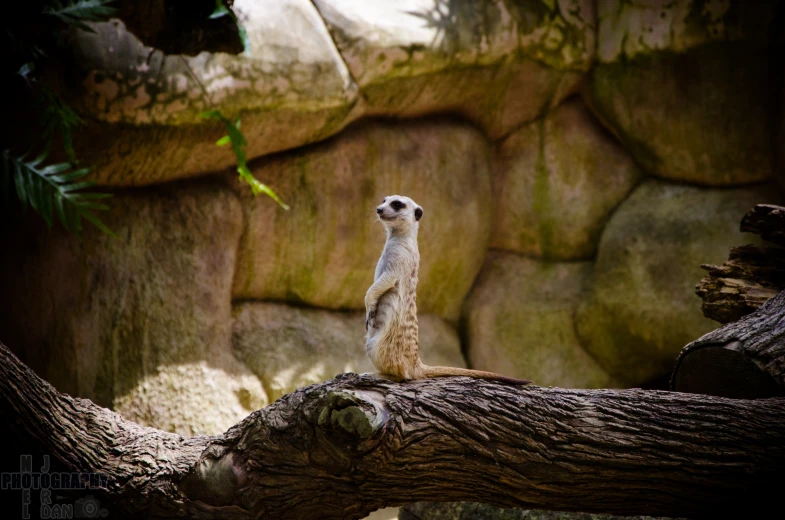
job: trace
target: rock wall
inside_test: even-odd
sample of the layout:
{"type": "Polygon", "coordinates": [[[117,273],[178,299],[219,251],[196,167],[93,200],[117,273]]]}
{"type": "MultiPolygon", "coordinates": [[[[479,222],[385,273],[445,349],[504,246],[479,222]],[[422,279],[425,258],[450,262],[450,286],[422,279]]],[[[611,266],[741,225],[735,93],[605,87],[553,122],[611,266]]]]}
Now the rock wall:
{"type": "Polygon", "coordinates": [[[295,388],[348,371],[371,371],[363,350],[363,298],[385,237],[372,211],[385,194],[411,195],[425,210],[419,235],[422,259],[419,302],[423,359],[429,364],[469,365],[558,387],[640,386],[668,374],[679,348],[716,325],[702,317],[694,286],[702,275],[699,264],[722,262],[729,246],[753,241],[738,231],[739,218],[756,203],[781,201],[776,185],[785,186],[782,168],[783,8],[776,2],[753,2],[554,0],[540,2],[431,0],[384,1],[332,0],[234,1],[251,48],[243,55],[168,56],[145,46],[116,19],[71,36],[75,67],[63,79],[63,94],[90,123],[75,136],[78,155],[102,187],[116,191],[106,220],[119,239],[87,229],[80,238],[44,228],[32,213],[6,215],[0,237],[0,339],[61,390],[112,406],[136,421],[189,435],[222,431],[253,410],[295,388]],[[241,118],[253,174],[276,190],[292,209],[287,213],[265,197],[254,198],[231,172],[234,156],[214,144],[224,131],[197,114],[208,108],[241,118]]]}

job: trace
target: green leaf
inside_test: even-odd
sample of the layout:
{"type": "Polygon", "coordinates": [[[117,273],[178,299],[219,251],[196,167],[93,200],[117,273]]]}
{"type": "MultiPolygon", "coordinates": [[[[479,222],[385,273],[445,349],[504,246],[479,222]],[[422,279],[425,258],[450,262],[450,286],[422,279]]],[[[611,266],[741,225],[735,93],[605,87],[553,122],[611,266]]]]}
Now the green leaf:
{"type": "Polygon", "coordinates": [[[67,163],[60,163],[43,166],[46,154],[42,154],[30,161],[25,161],[24,157],[12,157],[6,149],[3,153],[3,169],[6,175],[10,173],[16,186],[17,196],[24,205],[28,204],[39,213],[50,228],[53,221],[53,208],[64,228],[69,231],[78,233],[81,229],[81,218],[85,219],[107,234],[115,236],[92,211],[107,211],[110,207],[97,201],[113,196],[108,193],[97,193],[80,191],[95,186],[93,181],[75,182],[86,175],[89,170],[84,168],[69,172],[71,165],[67,163]]]}
{"type": "Polygon", "coordinates": [[[13,166],[14,172],[14,182],[16,187],[18,199],[23,203],[23,207],[27,202],[27,194],[25,188],[25,177],[20,165],[19,162],[14,162],[13,166]]]}
{"type": "Polygon", "coordinates": [[[284,203],[273,190],[266,185],[258,181],[247,167],[247,156],[245,150],[247,142],[244,136],[240,130],[241,121],[239,117],[233,123],[218,110],[210,110],[199,114],[202,118],[218,120],[223,123],[227,134],[217,141],[215,145],[222,146],[230,143],[237,160],[237,170],[240,176],[251,188],[254,195],[264,193],[271,197],[283,208],[288,210],[289,206],[284,203]]]}
{"type": "Polygon", "coordinates": [[[97,200],[114,197],[112,193],[104,193],[82,192],[76,193],[69,193],[70,198],[77,198],[81,200],[97,200]]]}
{"type": "Polygon", "coordinates": [[[200,117],[208,119],[212,119],[223,120],[225,119],[219,111],[215,110],[211,110],[209,111],[205,111],[198,114],[199,116],[200,117]]]}
{"type": "Polygon", "coordinates": [[[34,62],[27,62],[21,66],[17,73],[24,78],[27,79],[33,71],[35,67],[35,66],[34,62]]]}
{"type": "Polygon", "coordinates": [[[40,154],[28,164],[33,168],[37,166],[45,160],[49,152],[45,151],[40,154]]]}
{"type": "Polygon", "coordinates": [[[30,169],[23,170],[24,177],[22,182],[25,184],[25,192],[28,198],[27,201],[35,210],[35,206],[34,202],[36,202],[34,184],[34,179],[33,174],[30,169]]]}
{"type": "Polygon", "coordinates": [[[236,15],[232,11],[232,17],[234,21],[238,31],[238,35],[243,45],[243,52],[246,56],[250,56],[250,41],[248,37],[247,33],[243,25],[239,21],[236,15]]]}
{"type": "Polygon", "coordinates": [[[53,91],[44,85],[41,86],[39,102],[44,105],[44,111],[42,122],[44,128],[43,135],[46,142],[46,150],[50,146],[56,132],[59,132],[62,137],[63,147],[67,154],[70,162],[76,162],[75,152],[73,146],[72,127],[81,126],[84,122],[73,109],[72,109],[53,91]]]}
{"type": "Polygon", "coordinates": [[[43,197],[42,192],[42,183],[36,182],[36,178],[31,170],[26,170],[26,187],[28,194],[29,201],[34,210],[41,212],[42,200],[43,197]]]}
{"type": "Polygon", "coordinates": [[[221,0],[216,0],[216,6],[214,10],[210,15],[209,18],[212,19],[220,18],[224,16],[232,14],[230,10],[223,4],[221,0]]]}
{"type": "Polygon", "coordinates": [[[51,229],[52,225],[52,208],[53,190],[50,184],[38,183],[41,187],[41,199],[39,202],[39,212],[46,223],[48,228],[51,229]]]}
{"type": "Polygon", "coordinates": [[[65,213],[63,202],[64,198],[55,196],[54,198],[55,206],[60,221],[64,228],[68,230],[68,219],[65,213]]]}
{"type": "Polygon", "coordinates": [[[251,186],[253,194],[257,195],[261,193],[265,193],[278,203],[283,209],[288,210],[291,208],[282,201],[276,193],[270,188],[256,179],[246,166],[236,168],[241,178],[251,186]]]}
{"type": "Polygon", "coordinates": [[[89,171],[86,167],[85,168],[61,175],[50,175],[49,178],[55,182],[60,183],[66,183],[78,178],[85,176],[89,171]]]}
{"type": "Polygon", "coordinates": [[[236,126],[229,124],[227,126],[226,124],[228,136],[230,137],[231,142],[239,146],[243,147],[247,146],[247,142],[244,136],[236,126]]]}
{"type": "Polygon", "coordinates": [[[90,222],[103,232],[108,235],[114,238],[118,238],[120,237],[113,232],[99,219],[93,214],[88,211],[79,214],[90,222]]]}
{"type": "Polygon", "coordinates": [[[80,190],[87,188],[93,187],[96,183],[92,181],[85,181],[76,183],[68,184],[64,186],[60,184],[60,188],[63,193],[70,194],[75,191],[80,190]]]}
{"type": "Polygon", "coordinates": [[[42,175],[48,175],[57,174],[67,170],[71,167],[68,163],[60,163],[51,165],[50,165],[42,169],[41,172],[42,175]]]}

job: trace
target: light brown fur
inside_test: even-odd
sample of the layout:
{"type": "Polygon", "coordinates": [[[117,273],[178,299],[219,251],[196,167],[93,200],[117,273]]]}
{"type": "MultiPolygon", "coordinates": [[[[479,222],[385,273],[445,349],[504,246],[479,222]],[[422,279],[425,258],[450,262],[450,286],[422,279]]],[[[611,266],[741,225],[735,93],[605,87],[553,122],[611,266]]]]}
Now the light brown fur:
{"type": "Polygon", "coordinates": [[[397,380],[421,379],[433,377],[462,376],[494,380],[515,384],[527,384],[531,381],[510,378],[494,373],[460,368],[431,366],[423,364],[419,357],[419,347],[416,296],[420,256],[418,249],[417,238],[422,209],[411,198],[395,195],[385,198],[377,209],[377,213],[387,232],[387,239],[375,273],[374,282],[365,295],[366,317],[366,351],[371,361],[382,376],[397,380]]]}

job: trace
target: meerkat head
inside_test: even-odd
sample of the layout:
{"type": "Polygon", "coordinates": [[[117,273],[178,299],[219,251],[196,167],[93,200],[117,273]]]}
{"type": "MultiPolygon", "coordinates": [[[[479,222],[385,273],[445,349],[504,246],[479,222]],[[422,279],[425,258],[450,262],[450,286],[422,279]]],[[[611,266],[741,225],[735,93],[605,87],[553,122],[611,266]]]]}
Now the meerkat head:
{"type": "Polygon", "coordinates": [[[390,234],[405,234],[412,230],[416,230],[418,226],[418,222],[421,218],[423,214],[423,209],[408,197],[396,195],[391,195],[384,198],[376,210],[379,219],[390,234]]]}

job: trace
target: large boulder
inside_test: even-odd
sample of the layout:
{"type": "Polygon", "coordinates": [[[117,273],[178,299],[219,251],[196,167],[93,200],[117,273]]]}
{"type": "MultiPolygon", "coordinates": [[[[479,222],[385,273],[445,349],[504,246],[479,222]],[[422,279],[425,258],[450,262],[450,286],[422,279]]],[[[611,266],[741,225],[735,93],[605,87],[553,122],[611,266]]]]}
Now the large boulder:
{"type": "Polygon", "coordinates": [[[438,111],[458,112],[479,123],[492,138],[500,137],[524,121],[532,120],[557,103],[576,87],[581,76],[590,66],[594,49],[594,3],[586,0],[562,0],[555,2],[517,2],[500,0],[484,2],[443,2],[436,0],[409,0],[405,2],[390,2],[383,0],[315,0],[344,59],[361,89],[365,113],[411,116],[438,111]]]}
{"type": "Polygon", "coordinates": [[[496,203],[496,215],[491,247],[556,260],[588,259],[594,256],[601,231],[613,209],[625,198],[642,176],[632,159],[611,135],[595,119],[578,98],[563,104],[544,117],[519,129],[498,144],[494,172],[494,188],[496,203]]]}
{"type": "Polygon", "coordinates": [[[727,258],[729,247],[758,241],[754,236],[741,234],[738,222],[756,203],[777,202],[776,188],[772,185],[731,189],[711,189],[670,184],[658,181],[647,181],[638,187],[613,215],[603,233],[589,291],[578,311],[577,328],[579,336],[589,352],[605,369],[628,385],[639,385],[670,373],[681,347],[719,325],[702,316],[700,299],[695,293],[695,285],[706,274],[699,266],[706,263],[720,264],[727,258]]]}
{"type": "Polygon", "coordinates": [[[777,129],[779,58],[783,51],[777,37],[780,26],[775,15],[778,1],[742,2],[707,2],[696,0],[632,2],[615,0],[598,2],[598,41],[597,62],[587,83],[586,96],[599,116],[618,136],[627,150],[647,172],[666,179],[714,186],[747,184],[771,178],[773,167],[772,138],[777,129]]]}
{"type": "Polygon", "coordinates": [[[253,165],[254,175],[274,187],[293,209],[289,212],[280,211],[268,198],[255,199],[244,184],[238,190],[247,215],[247,230],[243,235],[233,297],[285,301],[333,309],[364,309],[364,294],[373,281],[374,270],[385,240],[384,230],[373,211],[386,195],[399,194],[410,196],[424,208],[419,235],[421,261],[417,304],[418,310],[455,320],[459,317],[461,303],[481,266],[490,236],[492,201],[488,146],[483,136],[469,125],[443,120],[425,120],[414,122],[391,122],[369,121],[346,130],[339,137],[295,151],[261,159],[253,165]]]}
{"type": "MultiPolygon", "coordinates": [[[[270,398],[275,399],[300,387],[324,381],[344,372],[376,372],[365,352],[364,312],[339,312],[299,307],[275,303],[249,302],[236,305],[234,311],[233,341],[235,354],[262,382],[270,398]]],[[[421,357],[426,364],[448,366],[465,367],[458,336],[454,328],[435,315],[418,315],[421,357]]]]}
{"type": "Polygon", "coordinates": [[[124,185],[141,185],[218,170],[232,165],[236,160],[229,147],[217,148],[214,143],[225,133],[220,123],[203,119],[198,115],[205,110],[219,110],[228,118],[242,117],[242,130],[248,141],[247,153],[249,157],[295,147],[324,138],[339,131],[348,121],[348,115],[357,98],[357,90],[318,13],[309,0],[284,0],[273,2],[237,0],[233,5],[248,35],[249,46],[245,53],[238,55],[203,52],[196,56],[166,55],[141,43],[119,20],[92,24],[95,34],[77,30],[72,36],[73,60],[80,67],[69,73],[76,83],[68,88],[70,102],[93,123],[74,133],[79,158],[95,167],[95,179],[103,184],[124,185]]]}
{"type": "MultiPolygon", "coordinates": [[[[239,373],[231,356],[231,291],[238,242],[242,231],[242,211],[237,199],[230,189],[216,182],[195,182],[190,184],[151,188],[111,198],[112,210],[102,217],[119,238],[112,238],[89,226],[80,237],[63,232],[58,226],[48,232],[35,214],[35,226],[3,226],[3,253],[0,257],[0,326],[2,338],[24,361],[60,391],[88,398],[107,408],[133,392],[139,392],[139,385],[162,372],[176,374],[175,366],[205,363],[214,370],[239,373]]],[[[213,386],[207,379],[197,378],[190,381],[192,395],[208,396],[213,386]]],[[[189,405],[219,416],[223,413],[211,408],[216,402],[211,399],[189,399],[189,405]]],[[[242,407],[243,402],[259,403],[264,399],[259,389],[240,383],[253,395],[244,401],[235,395],[235,406],[242,407]]],[[[188,425],[178,422],[177,429],[184,432],[188,425]]],[[[220,406],[227,406],[227,396],[220,398],[220,406]]],[[[199,432],[201,422],[191,425],[199,432]]],[[[178,392],[157,395],[174,397],[178,392]]],[[[169,422],[155,425],[168,428],[169,422]]]]}
{"type": "Polygon", "coordinates": [[[520,257],[514,254],[493,252],[488,255],[482,271],[464,306],[462,326],[469,361],[472,368],[492,371],[515,377],[529,379],[542,386],[556,386],[572,388],[597,388],[614,386],[614,381],[584,350],[575,332],[574,316],[591,269],[590,262],[551,263],[520,257]]]}

